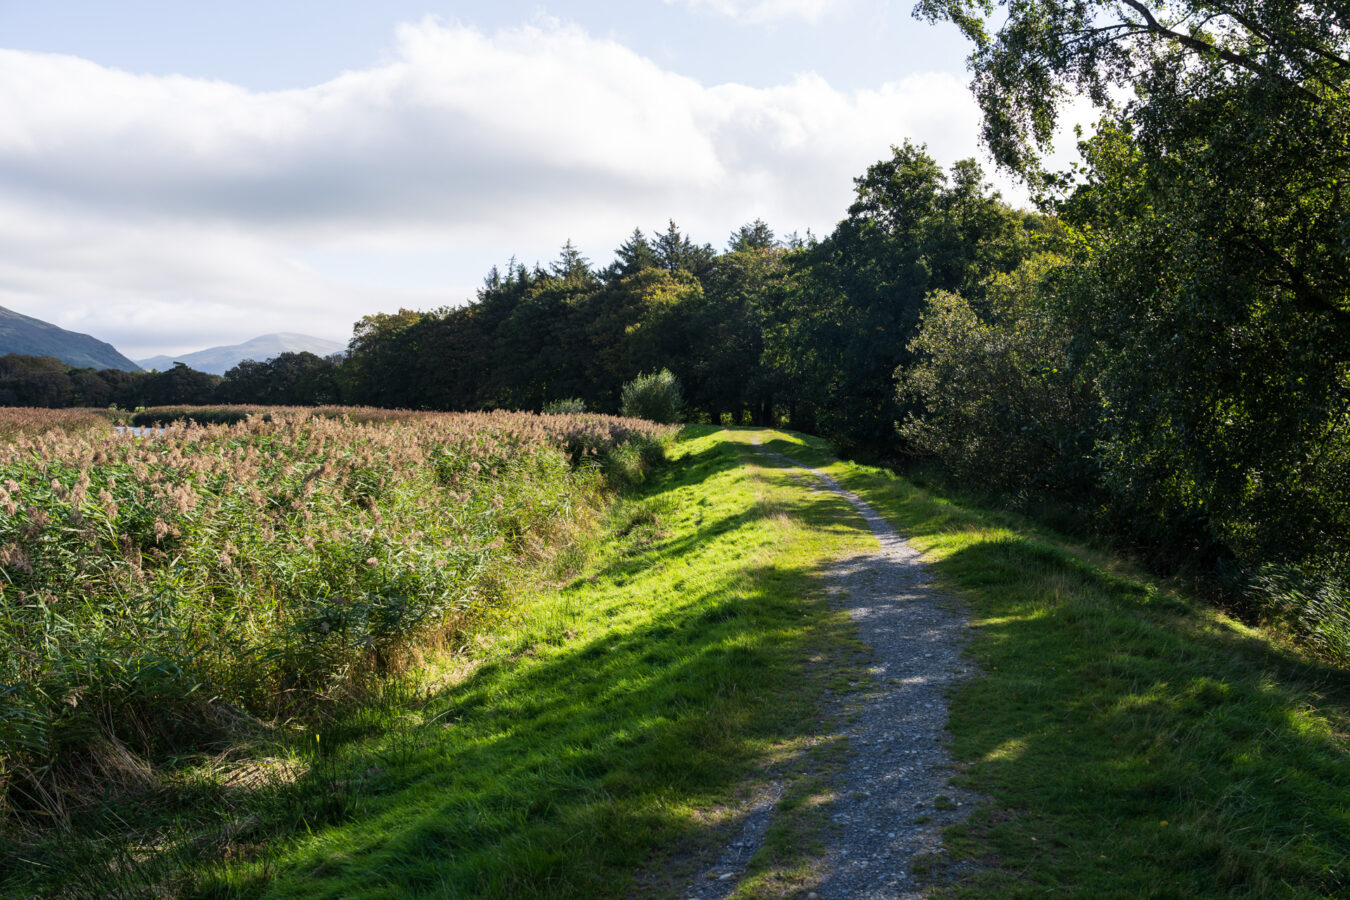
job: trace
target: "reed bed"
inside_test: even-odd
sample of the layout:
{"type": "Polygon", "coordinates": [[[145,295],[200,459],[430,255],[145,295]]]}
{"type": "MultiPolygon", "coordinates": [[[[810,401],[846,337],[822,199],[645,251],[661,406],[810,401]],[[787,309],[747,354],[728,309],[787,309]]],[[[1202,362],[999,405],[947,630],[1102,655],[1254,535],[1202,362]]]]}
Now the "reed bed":
{"type": "Polygon", "coordinates": [[[0,407],[0,441],[12,441],[23,435],[33,435],[50,432],[111,431],[113,420],[108,410],[27,408],[23,407],[0,407]]]}
{"type": "Polygon", "coordinates": [[[200,424],[233,424],[255,417],[269,419],[274,416],[338,418],[362,424],[421,420],[430,417],[460,417],[463,413],[440,413],[401,409],[329,405],[308,407],[265,406],[241,404],[218,404],[206,406],[154,406],[116,414],[120,423],[136,426],[160,426],[177,421],[191,421],[200,424]]]}
{"type": "MultiPolygon", "coordinates": [[[[672,430],[637,420],[592,415],[456,414],[272,409],[223,426],[176,421],[144,437],[93,428],[18,428],[0,448],[0,822],[66,822],[74,810],[111,791],[152,783],[156,761],[224,745],[248,723],[313,718],[404,666],[421,647],[455,641],[475,615],[495,603],[512,577],[583,524],[603,503],[607,478],[652,459],[672,430]]],[[[29,420],[0,410],[0,423],[29,420]]]]}

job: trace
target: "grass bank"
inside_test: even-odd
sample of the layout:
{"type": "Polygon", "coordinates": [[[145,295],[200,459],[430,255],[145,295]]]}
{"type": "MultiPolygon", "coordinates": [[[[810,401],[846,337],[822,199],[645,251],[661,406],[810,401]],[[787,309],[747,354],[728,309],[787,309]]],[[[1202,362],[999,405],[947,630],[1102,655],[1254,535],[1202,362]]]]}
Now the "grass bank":
{"type": "Polygon", "coordinates": [[[1188,598],[1112,556],[1100,554],[1012,516],[985,512],[948,502],[882,470],[836,461],[820,441],[779,433],[768,448],[822,468],[874,506],[924,552],[938,575],[967,600],[972,610],[972,655],[985,675],[961,687],[953,698],[951,726],[955,756],[965,765],[964,782],[989,794],[994,802],[947,836],[953,856],[980,861],[987,868],[952,889],[961,896],[1343,896],[1350,892],[1350,677],[1188,598]]]}
{"type": "MultiPolygon", "coordinates": [[[[0,894],[76,897],[675,897],[734,833],[749,804],[772,781],[789,785],[766,846],[749,865],[739,896],[792,897],[806,887],[828,828],[830,775],[844,752],[820,717],[822,693],[855,680],[863,660],[849,622],[826,602],[822,574],[831,559],[871,545],[853,510],[832,494],[808,491],[785,470],[760,467],[745,446],[755,432],[692,427],[672,452],[673,461],[614,508],[590,547],[555,562],[552,584],[511,597],[477,620],[464,649],[431,658],[321,727],[275,728],[236,753],[185,757],[150,806],[94,803],[63,840],[14,848],[0,857],[0,894]]],[[[951,730],[963,780],[992,798],[968,823],[947,833],[950,855],[980,863],[963,881],[942,882],[942,860],[925,860],[942,891],[962,896],[1334,896],[1346,894],[1350,841],[1350,702],[1344,676],[1141,575],[1126,564],[1018,520],[952,504],[881,470],[835,461],[819,441],[765,432],[766,447],[824,469],[906,532],[972,611],[972,655],[984,672],[953,695],[951,730]]]]}
{"type": "Polygon", "coordinates": [[[696,874],[707,852],[720,848],[758,790],[775,779],[793,783],[771,845],[756,864],[749,891],[779,897],[803,878],[822,823],[815,791],[837,748],[818,743],[820,695],[832,678],[848,677],[858,651],[847,622],[827,606],[820,573],[829,560],[866,542],[851,509],[835,498],[807,492],[780,471],[759,469],[742,443],[749,435],[691,428],[672,452],[673,460],[612,511],[584,569],[507,602],[478,621],[467,649],[426,661],[426,668],[325,728],[249,749],[249,762],[202,758],[182,767],[165,814],[141,815],[122,804],[90,813],[78,837],[25,850],[36,863],[6,885],[11,892],[103,897],[113,885],[128,896],[235,897],[553,897],[668,896],[696,874]]]}

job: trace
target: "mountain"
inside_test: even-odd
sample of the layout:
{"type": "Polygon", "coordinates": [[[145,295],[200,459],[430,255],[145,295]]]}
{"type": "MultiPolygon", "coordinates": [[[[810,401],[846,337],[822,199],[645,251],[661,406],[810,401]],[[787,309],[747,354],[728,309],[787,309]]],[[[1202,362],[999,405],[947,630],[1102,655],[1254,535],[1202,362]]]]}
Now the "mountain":
{"type": "Polygon", "coordinates": [[[138,365],[120,353],[112,345],[85,334],[68,331],[52,324],[0,307],[0,355],[12,353],[54,357],[71,366],[85,368],[139,371],[138,365]]]}
{"type": "Polygon", "coordinates": [[[214,347],[183,354],[157,356],[137,361],[143,368],[164,371],[170,369],[175,362],[182,362],[195,370],[222,375],[244,360],[267,361],[285,352],[309,352],[322,357],[344,350],[346,345],[333,341],[296,333],[274,333],[260,336],[240,344],[214,347]]]}

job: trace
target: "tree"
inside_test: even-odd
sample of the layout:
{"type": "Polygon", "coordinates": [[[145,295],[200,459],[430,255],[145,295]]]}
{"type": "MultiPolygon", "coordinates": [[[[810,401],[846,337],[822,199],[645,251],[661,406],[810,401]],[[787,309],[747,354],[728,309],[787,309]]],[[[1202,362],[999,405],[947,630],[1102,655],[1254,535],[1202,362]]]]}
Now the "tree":
{"type": "Polygon", "coordinates": [[[194,370],[183,363],[177,361],[173,367],[163,372],[153,373],[128,383],[115,393],[117,404],[125,408],[133,408],[139,406],[193,405],[210,404],[215,398],[215,391],[222,380],[221,376],[194,370]]]}
{"type": "Polygon", "coordinates": [[[217,392],[219,397],[227,402],[269,405],[316,405],[339,402],[339,395],[336,381],[337,363],[308,352],[285,352],[265,362],[245,360],[228,371],[217,392]]]}
{"type": "Polygon", "coordinates": [[[1350,197],[1344,185],[1350,157],[1350,10],[1344,3],[1200,2],[1017,0],[993,33],[986,0],[923,0],[920,11],[956,22],[974,42],[975,91],[985,112],[985,134],[998,160],[1046,188],[1079,238],[1065,297],[1076,335],[1071,350],[1091,372],[1103,403],[1102,439],[1096,455],[1122,522],[1142,538],[1179,548],[1214,566],[1249,568],[1268,562],[1316,560],[1343,573],[1350,546],[1350,197]],[[1098,133],[1083,145],[1085,167],[1056,177],[1042,173],[1040,161],[1064,98],[1081,90],[1105,111],[1098,133]],[[1131,99],[1110,103],[1113,90],[1130,87],[1131,99]]]}
{"type": "Polygon", "coordinates": [[[575,247],[569,238],[561,250],[558,260],[551,266],[551,271],[554,276],[564,281],[571,281],[589,285],[594,282],[594,275],[590,267],[589,262],[575,247]]]}
{"type": "Polygon", "coordinates": [[[689,308],[688,374],[684,378],[688,405],[706,412],[715,423],[726,413],[739,422],[748,414],[754,423],[766,425],[775,423],[782,384],[780,378],[764,364],[764,331],[772,298],[786,272],[786,252],[775,243],[772,232],[764,222],[756,222],[733,233],[732,250],[717,257],[702,278],[703,297],[689,308]]]}
{"type": "Polygon", "coordinates": [[[620,409],[621,414],[628,417],[641,418],[664,424],[673,424],[682,421],[683,403],[680,382],[667,368],[656,372],[641,374],[623,386],[620,409]]]}
{"type": "Polygon", "coordinates": [[[611,281],[632,275],[649,268],[657,268],[660,264],[656,254],[648,240],[640,229],[635,228],[632,234],[616,251],[616,259],[605,271],[605,281],[611,281]]]}
{"type": "Polygon", "coordinates": [[[584,325],[587,343],[585,381],[593,394],[593,409],[616,409],[621,386],[641,372],[664,367],[673,367],[682,378],[689,375],[688,361],[694,349],[691,328],[693,315],[703,301],[703,288],[698,279],[688,272],[650,267],[610,284],[593,296],[587,306],[584,325]]]}
{"type": "Polygon", "coordinates": [[[978,165],[971,161],[959,162],[946,174],[923,148],[907,142],[855,180],[856,197],[846,217],[829,237],[790,256],[790,273],[773,299],[765,339],[766,358],[785,383],[800,422],[808,422],[846,451],[896,457],[895,426],[907,412],[894,390],[894,371],[909,362],[909,346],[927,295],[936,290],[950,290],[978,300],[986,276],[1014,268],[1031,248],[1030,230],[1038,223],[1006,207],[984,182],[978,165]]]}
{"type": "Polygon", "coordinates": [[[406,404],[417,388],[407,361],[417,356],[415,327],[425,315],[413,310],[401,309],[395,314],[377,313],[363,317],[355,323],[340,379],[345,400],[355,403],[394,407],[406,404]]]}
{"type": "Polygon", "coordinates": [[[711,245],[706,244],[701,246],[693,244],[691,240],[680,232],[674,221],[670,219],[667,231],[657,236],[651,245],[651,249],[656,258],[658,266],[673,272],[684,271],[697,275],[702,273],[717,254],[711,245]]]}
{"type": "Polygon", "coordinates": [[[11,353],[0,357],[0,387],[5,405],[57,408],[69,407],[77,404],[77,385],[71,374],[78,371],[54,357],[38,356],[11,353]]]}
{"type": "Polygon", "coordinates": [[[774,249],[777,245],[774,233],[767,223],[760,219],[756,219],[732,232],[728,244],[728,252],[760,251],[774,249]]]}
{"type": "Polygon", "coordinates": [[[1066,258],[1043,252],[1026,260],[1016,271],[991,278],[979,308],[958,294],[941,291],[929,297],[919,330],[910,348],[916,362],[898,373],[900,393],[913,410],[901,430],[913,448],[930,455],[960,482],[1023,500],[1049,494],[1081,502],[1096,491],[1095,471],[1090,459],[1098,422],[1098,399],[1069,352],[1073,333],[1054,303],[1056,277],[1064,273],[1066,258]]]}
{"type": "Polygon", "coordinates": [[[1142,104],[1156,103],[1149,89],[1160,80],[1176,79],[1210,92],[1217,86],[1259,85],[1280,103],[1318,109],[1344,123],[1347,80],[1350,76],[1350,7],[1338,2],[1280,3],[1254,0],[1001,0],[1007,14],[995,17],[993,0],[918,0],[916,15],[954,22],[973,43],[974,91],[984,113],[984,136],[999,163],[1029,175],[1039,171],[1039,156],[1050,146],[1062,104],[1075,93],[1089,96],[1100,108],[1112,108],[1112,97],[1123,89],[1140,89],[1142,104]],[[998,19],[998,31],[991,33],[991,23],[998,19]]]}
{"type": "Polygon", "coordinates": [[[584,329],[581,324],[582,311],[596,285],[593,275],[578,254],[572,260],[564,259],[555,270],[567,272],[566,277],[542,272],[516,299],[514,307],[493,331],[492,364],[487,384],[494,405],[510,408],[539,410],[544,403],[561,396],[584,396],[586,356],[584,329]]]}
{"type": "Polygon", "coordinates": [[[1249,567],[1266,560],[1298,561],[1350,552],[1350,317],[1350,268],[1350,261],[1330,250],[1350,212],[1333,184],[1319,183],[1315,167],[1301,164],[1304,153],[1317,154],[1317,142],[1290,147],[1288,134],[1262,134],[1237,103],[1225,99],[1226,118],[1203,124],[1204,151],[1179,140],[1171,153],[1161,156],[1125,128],[1107,128],[1086,147],[1091,179],[1076,191],[1065,212],[1085,233],[1068,298],[1077,332],[1074,351],[1093,371],[1104,405],[1103,437],[1098,452],[1106,483],[1133,532],[1146,539],[1182,548],[1210,565],[1249,567]],[[1207,156],[1220,152],[1230,161],[1222,178],[1207,156]]]}

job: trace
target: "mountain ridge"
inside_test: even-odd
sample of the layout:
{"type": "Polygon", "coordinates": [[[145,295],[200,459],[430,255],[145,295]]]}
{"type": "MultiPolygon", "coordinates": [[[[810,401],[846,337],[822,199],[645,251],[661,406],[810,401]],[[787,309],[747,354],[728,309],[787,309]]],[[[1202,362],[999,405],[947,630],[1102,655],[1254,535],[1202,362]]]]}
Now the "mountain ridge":
{"type": "Polygon", "coordinates": [[[71,366],[79,368],[114,369],[136,372],[142,370],[138,364],[122,354],[111,344],[84,333],[71,331],[42,320],[0,307],[0,355],[15,353],[28,355],[53,357],[71,366]]]}
{"type": "Polygon", "coordinates": [[[221,375],[245,360],[266,361],[286,352],[308,352],[320,356],[327,356],[345,349],[345,345],[335,341],[293,332],[276,332],[258,336],[238,344],[215,346],[187,353],[155,356],[135,361],[146,369],[163,371],[171,368],[177,362],[182,362],[195,370],[221,375]]]}

